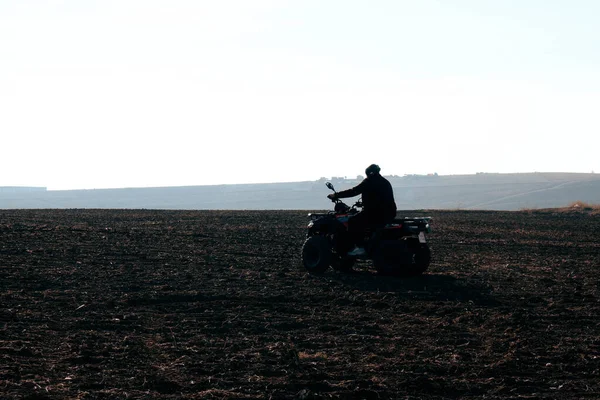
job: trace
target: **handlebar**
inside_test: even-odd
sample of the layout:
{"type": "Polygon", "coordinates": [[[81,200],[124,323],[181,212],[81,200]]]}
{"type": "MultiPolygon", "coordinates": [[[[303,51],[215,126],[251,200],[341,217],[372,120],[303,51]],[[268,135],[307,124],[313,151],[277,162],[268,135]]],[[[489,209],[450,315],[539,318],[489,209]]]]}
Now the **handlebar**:
{"type": "MultiPolygon", "coordinates": [[[[350,207],[337,198],[331,198],[331,202],[335,203],[334,209],[336,213],[341,212],[348,212],[351,210],[355,210],[358,208],[362,208],[363,206],[362,199],[360,198],[350,207]]],[[[332,184],[328,182],[327,181],[326,186],[335,193],[337,193],[334,188],[332,184]]]]}
{"type": "Polygon", "coordinates": [[[331,199],[331,201],[335,203],[334,209],[336,213],[347,213],[353,211],[358,212],[357,208],[362,208],[363,206],[362,202],[360,199],[357,201],[351,206],[349,206],[339,199],[335,198],[337,199],[331,199]]]}

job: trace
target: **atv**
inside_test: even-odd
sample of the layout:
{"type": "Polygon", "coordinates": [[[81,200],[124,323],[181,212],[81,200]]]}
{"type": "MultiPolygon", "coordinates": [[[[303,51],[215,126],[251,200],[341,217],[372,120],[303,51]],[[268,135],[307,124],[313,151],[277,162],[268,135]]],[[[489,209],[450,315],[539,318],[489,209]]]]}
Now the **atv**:
{"type": "MultiPolygon", "coordinates": [[[[365,254],[354,256],[348,255],[349,250],[355,246],[348,232],[348,220],[362,209],[362,203],[360,199],[350,207],[338,199],[333,199],[334,204],[334,210],[326,213],[310,213],[307,236],[302,248],[302,261],[306,270],[312,273],[323,273],[330,266],[336,270],[343,271],[350,271],[357,260],[372,260],[377,273],[411,276],[419,275],[425,272],[430,264],[431,254],[426,239],[426,234],[431,232],[431,217],[410,217],[396,218],[388,224],[372,227],[364,232],[365,254]]],[[[335,192],[333,185],[327,181],[326,186],[335,192]]]]}

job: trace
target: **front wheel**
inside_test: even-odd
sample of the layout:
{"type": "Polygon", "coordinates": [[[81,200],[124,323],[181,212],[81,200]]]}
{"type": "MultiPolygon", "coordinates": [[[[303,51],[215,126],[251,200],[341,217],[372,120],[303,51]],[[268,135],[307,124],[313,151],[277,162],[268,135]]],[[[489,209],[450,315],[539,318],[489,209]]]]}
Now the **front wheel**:
{"type": "Polygon", "coordinates": [[[323,236],[316,235],[308,238],[304,243],[302,249],[302,261],[306,270],[312,273],[322,273],[330,266],[332,254],[331,250],[331,246],[328,239],[323,236]]]}

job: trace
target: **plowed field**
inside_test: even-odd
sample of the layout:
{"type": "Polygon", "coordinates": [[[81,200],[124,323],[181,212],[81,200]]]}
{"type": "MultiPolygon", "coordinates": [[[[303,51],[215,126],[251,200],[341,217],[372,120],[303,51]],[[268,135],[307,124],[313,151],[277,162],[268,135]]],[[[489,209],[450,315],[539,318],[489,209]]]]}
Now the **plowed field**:
{"type": "Polygon", "coordinates": [[[351,399],[600,398],[600,217],[582,213],[439,211],[422,214],[435,217],[430,242],[433,260],[428,274],[414,278],[377,276],[368,263],[359,264],[351,275],[330,270],[318,277],[303,272],[299,257],[307,220],[304,211],[274,211],[28,210],[0,211],[0,399],[289,399],[338,398],[351,399]]]}

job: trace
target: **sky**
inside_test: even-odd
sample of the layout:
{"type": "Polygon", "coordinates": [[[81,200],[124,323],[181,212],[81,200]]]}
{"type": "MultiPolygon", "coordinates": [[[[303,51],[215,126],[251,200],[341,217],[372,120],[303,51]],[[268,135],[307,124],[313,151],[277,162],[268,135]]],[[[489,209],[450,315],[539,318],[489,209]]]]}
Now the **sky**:
{"type": "Polygon", "coordinates": [[[443,175],[483,172],[600,172],[600,23],[600,2],[593,0],[361,0],[0,0],[0,186],[44,186],[51,190],[304,181],[335,176],[357,177],[371,163],[379,164],[384,175],[437,173],[443,175]]]}

